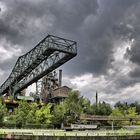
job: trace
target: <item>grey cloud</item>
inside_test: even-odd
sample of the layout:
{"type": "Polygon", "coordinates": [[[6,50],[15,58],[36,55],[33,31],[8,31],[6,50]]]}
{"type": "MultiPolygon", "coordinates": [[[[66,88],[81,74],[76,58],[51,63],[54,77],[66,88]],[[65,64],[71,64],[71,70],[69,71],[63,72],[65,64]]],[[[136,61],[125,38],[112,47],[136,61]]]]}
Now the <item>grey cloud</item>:
{"type": "MultiPolygon", "coordinates": [[[[127,57],[132,63],[136,64],[136,67],[138,66],[140,65],[140,46],[139,48],[140,40],[139,38],[140,34],[140,21],[138,17],[140,16],[140,10],[139,12],[140,4],[140,3],[137,3],[137,4],[129,9],[127,14],[130,16],[125,17],[125,23],[129,29],[129,31],[127,31],[127,34],[131,34],[131,36],[130,40],[133,40],[133,44],[132,44],[131,48],[127,49],[126,55],[127,57]]],[[[136,74],[137,72],[138,74],[138,69],[136,68],[136,74]]],[[[131,77],[133,75],[132,73],[131,77]]]]}
{"type": "Polygon", "coordinates": [[[130,49],[127,49],[127,54],[131,62],[132,61],[133,63],[137,63],[135,64],[140,65],[140,49],[139,44],[140,46],[140,40],[136,40],[133,45],[130,49]]]}
{"type": "Polygon", "coordinates": [[[110,67],[112,67],[111,62],[112,64],[113,58],[113,52],[114,44],[113,46],[114,41],[115,41],[120,38],[120,34],[122,34],[122,36],[126,36],[128,34],[118,33],[116,32],[115,28],[116,28],[123,22],[125,14],[126,14],[128,9],[130,8],[138,2],[138,1],[133,2],[131,1],[104,1],[105,2],[99,1],[103,3],[99,9],[98,10],[97,14],[88,16],[85,18],[85,22],[81,25],[80,30],[81,28],[80,34],[81,32],[80,38],[81,36],[79,47],[81,48],[81,52],[79,52],[81,55],[78,60],[82,60],[82,64],[76,65],[81,68],[77,70],[79,71],[77,72],[89,72],[99,74],[105,74],[110,67]]]}
{"type": "Polygon", "coordinates": [[[6,80],[6,79],[10,73],[9,69],[5,70],[4,70],[0,68],[0,82],[6,80]]]}
{"type": "Polygon", "coordinates": [[[77,1],[63,0],[63,2],[62,3],[58,3],[54,0],[51,4],[52,4],[50,8],[49,6],[50,13],[54,15],[55,19],[54,25],[53,25],[57,30],[61,30],[67,32],[76,32],[73,30],[77,30],[80,26],[81,28],[82,24],[87,16],[91,15],[92,14],[97,14],[98,4],[96,0],[78,0],[77,1]],[[56,8],[53,8],[54,7],[56,8]]]}
{"type": "MultiPolygon", "coordinates": [[[[21,47],[23,54],[29,50],[33,47],[44,37],[48,34],[52,34],[77,41],[78,43],[78,56],[63,66],[65,73],[71,75],[80,75],[84,73],[94,73],[96,76],[101,74],[106,75],[109,68],[113,67],[111,62],[115,61],[113,57],[114,42],[120,38],[129,39],[137,38],[138,25],[139,21],[135,16],[138,17],[140,4],[139,0],[113,0],[115,1],[107,0],[105,1],[99,0],[43,0],[39,1],[35,0],[4,0],[6,1],[0,0],[0,1],[5,3],[7,7],[7,11],[0,19],[0,38],[6,38],[7,41],[11,42],[11,47],[16,44],[21,47]],[[133,12],[133,15],[130,13],[133,12]]],[[[135,63],[139,60],[138,56],[134,54],[138,51],[135,51],[135,47],[127,52],[131,61],[135,63]]],[[[12,65],[11,61],[7,61],[1,65],[0,63],[0,68],[9,70],[12,65]],[[6,66],[9,64],[11,66],[6,66]]],[[[129,84],[125,83],[123,79],[118,79],[118,81],[114,81],[118,85],[124,85],[128,86],[129,84]]],[[[11,58],[12,62],[18,58],[11,58]]]]}

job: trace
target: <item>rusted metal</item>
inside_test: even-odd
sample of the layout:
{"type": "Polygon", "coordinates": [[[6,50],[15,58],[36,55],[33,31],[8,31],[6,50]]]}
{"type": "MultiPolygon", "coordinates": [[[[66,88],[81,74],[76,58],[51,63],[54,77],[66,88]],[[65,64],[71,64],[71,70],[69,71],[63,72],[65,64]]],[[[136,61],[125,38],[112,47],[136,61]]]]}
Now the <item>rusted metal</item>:
{"type": "Polygon", "coordinates": [[[140,121],[140,117],[136,117],[124,116],[107,116],[93,115],[83,115],[79,118],[82,120],[95,121],[93,120],[98,121],[140,121]]]}

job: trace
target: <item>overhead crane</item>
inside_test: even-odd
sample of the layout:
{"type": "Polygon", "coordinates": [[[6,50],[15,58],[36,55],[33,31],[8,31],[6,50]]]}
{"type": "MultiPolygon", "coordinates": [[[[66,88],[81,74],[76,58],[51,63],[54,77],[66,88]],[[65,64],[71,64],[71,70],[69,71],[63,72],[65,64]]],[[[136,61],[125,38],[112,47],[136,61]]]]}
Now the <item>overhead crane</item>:
{"type": "Polygon", "coordinates": [[[18,58],[16,63],[11,73],[7,79],[0,87],[0,96],[1,96],[7,93],[12,99],[14,99],[16,94],[17,95],[21,93],[20,92],[35,82],[36,82],[41,78],[54,70],[77,55],[77,43],[74,41],[55,36],[51,35],[47,35],[44,39],[37,44],[33,49],[18,58]]]}

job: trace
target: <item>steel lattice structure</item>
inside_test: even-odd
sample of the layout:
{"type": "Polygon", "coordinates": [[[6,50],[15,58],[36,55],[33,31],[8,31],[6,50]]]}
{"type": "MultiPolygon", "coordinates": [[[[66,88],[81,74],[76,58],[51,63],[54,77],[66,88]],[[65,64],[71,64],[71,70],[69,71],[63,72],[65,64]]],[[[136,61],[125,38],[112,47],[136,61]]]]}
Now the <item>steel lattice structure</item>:
{"type": "Polygon", "coordinates": [[[34,48],[24,55],[19,57],[10,75],[6,81],[1,85],[0,90],[0,95],[2,95],[9,92],[13,96],[18,93],[22,90],[27,87],[33,83],[37,81],[44,76],[60,66],[71,59],[77,55],[77,49],[76,42],[58,37],[50,35],[49,35],[46,37],[40,42],[34,48]]]}

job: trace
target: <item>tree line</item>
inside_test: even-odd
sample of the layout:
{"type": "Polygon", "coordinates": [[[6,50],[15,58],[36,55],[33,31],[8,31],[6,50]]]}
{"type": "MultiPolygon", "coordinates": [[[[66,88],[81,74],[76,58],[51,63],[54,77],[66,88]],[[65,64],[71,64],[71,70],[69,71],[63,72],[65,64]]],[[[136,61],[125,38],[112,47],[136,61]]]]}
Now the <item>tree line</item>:
{"type": "MultiPolygon", "coordinates": [[[[140,116],[140,106],[137,102],[129,104],[125,102],[124,103],[118,102],[113,107],[109,104],[105,102],[99,102],[98,104],[92,103],[88,99],[83,97],[79,95],[81,94],[77,91],[72,91],[66,99],[58,104],[53,104],[49,103],[45,105],[40,107],[35,103],[28,103],[25,101],[19,101],[19,104],[17,108],[11,113],[8,112],[6,107],[3,103],[2,105],[2,99],[0,102],[0,119],[1,125],[16,125],[14,126],[19,128],[28,127],[38,127],[42,126],[44,128],[61,128],[61,124],[66,125],[73,123],[81,123],[85,124],[90,123],[85,120],[80,120],[80,116],[84,114],[85,115],[97,115],[118,116],[128,116],[133,117],[140,116]]],[[[125,125],[126,124],[130,124],[130,123],[129,121],[114,121],[114,124],[117,126],[125,125]]],[[[95,121],[97,122],[92,122],[93,124],[96,123],[100,125],[111,125],[111,121],[101,121],[103,122],[95,121]]],[[[131,122],[131,123],[135,124],[140,124],[140,121],[136,121],[131,122]]]]}

